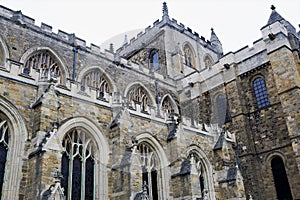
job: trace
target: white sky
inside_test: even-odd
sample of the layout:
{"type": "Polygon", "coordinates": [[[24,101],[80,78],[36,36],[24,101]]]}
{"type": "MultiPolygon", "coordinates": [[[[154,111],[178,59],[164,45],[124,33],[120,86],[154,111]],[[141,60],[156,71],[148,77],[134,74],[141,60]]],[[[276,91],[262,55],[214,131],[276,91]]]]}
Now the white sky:
{"type": "MultiPolygon", "coordinates": [[[[68,33],[73,33],[80,38],[86,40],[88,47],[90,43],[98,45],[103,49],[108,49],[109,42],[118,43],[124,40],[124,35],[128,33],[128,39],[148,26],[153,24],[154,21],[162,18],[162,6],[163,0],[0,0],[0,5],[7,7],[13,10],[21,10],[23,14],[35,19],[35,23],[39,26],[43,22],[53,27],[55,33],[59,29],[68,33]]],[[[260,28],[266,24],[271,13],[270,5],[275,5],[277,12],[296,27],[299,32],[300,14],[300,0],[166,0],[168,6],[170,18],[175,18],[178,22],[183,24],[207,39],[210,39],[210,29],[212,26],[223,45],[224,54],[230,51],[235,51],[247,45],[252,46],[253,42],[261,37],[260,28]]]]}

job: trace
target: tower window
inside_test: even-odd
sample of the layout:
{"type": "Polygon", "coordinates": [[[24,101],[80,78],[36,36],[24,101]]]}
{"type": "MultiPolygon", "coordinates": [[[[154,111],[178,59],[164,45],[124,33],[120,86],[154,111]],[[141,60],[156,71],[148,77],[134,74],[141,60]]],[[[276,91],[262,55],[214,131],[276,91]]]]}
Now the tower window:
{"type": "Polygon", "coordinates": [[[260,78],[256,78],[253,83],[253,87],[256,99],[257,104],[259,109],[263,108],[270,105],[268,98],[267,90],[265,82],[263,78],[259,77],[260,78]]]}
{"type": "Polygon", "coordinates": [[[159,57],[158,52],[154,52],[151,57],[151,59],[152,69],[155,70],[153,71],[158,70],[159,64],[159,57]]]}

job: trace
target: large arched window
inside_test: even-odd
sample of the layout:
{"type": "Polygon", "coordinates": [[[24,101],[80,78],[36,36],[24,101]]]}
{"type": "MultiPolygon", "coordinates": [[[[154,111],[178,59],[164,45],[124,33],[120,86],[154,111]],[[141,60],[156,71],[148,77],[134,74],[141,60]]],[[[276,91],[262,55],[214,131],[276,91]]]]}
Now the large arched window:
{"type": "Polygon", "coordinates": [[[225,95],[218,95],[216,99],[216,106],[217,116],[217,120],[218,124],[222,125],[223,124],[226,122],[228,122],[230,119],[229,115],[229,111],[227,102],[226,97],[225,95]]]}
{"type": "Polygon", "coordinates": [[[101,70],[95,70],[88,72],[81,81],[81,90],[84,91],[85,91],[86,87],[90,87],[96,89],[97,91],[97,97],[101,99],[107,99],[108,97],[111,93],[111,87],[107,79],[104,74],[99,71],[101,70]]]}
{"type": "Polygon", "coordinates": [[[56,78],[60,78],[62,74],[60,67],[57,61],[51,53],[47,50],[42,50],[33,54],[28,58],[25,60],[24,64],[23,73],[29,75],[32,69],[35,69],[40,71],[40,78],[43,79],[48,79],[52,77],[56,78]]]}
{"type": "Polygon", "coordinates": [[[288,180],[285,168],[283,161],[279,156],[275,156],[271,161],[271,166],[274,180],[277,196],[278,200],[291,200],[293,199],[292,196],[288,180]]]}
{"type": "Polygon", "coordinates": [[[150,107],[152,104],[152,102],[147,92],[142,86],[138,85],[136,86],[135,86],[130,90],[128,94],[128,98],[130,103],[130,108],[132,109],[136,109],[136,106],[137,104],[140,105],[140,110],[141,112],[150,113],[150,107]]]}
{"type": "Polygon", "coordinates": [[[6,120],[2,119],[0,114],[0,199],[2,196],[2,191],[4,179],[5,173],[5,169],[7,157],[9,146],[8,144],[9,140],[9,128],[6,120]]]}
{"type": "Polygon", "coordinates": [[[66,134],[63,140],[63,146],[65,149],[62,159],[62,176],[63,174],[62,185],[66,198],[67,199],[78,200],[82,199],[89,200],[93,200],[95,196],[94,186],[95,164],[95,146],[94,141],[90,138],[88,133],[84,130],[78,128],[73,130],[66,134]]]}
{"type": "Polygon", "coordinates": [[[257,77],[253,82],[253,88],[255,95],[256,101],[259,109],[263,108],[270,105],[270,103],[268,97],[266,85],[264,79],[260,77],[257,77]]]}
{"type": "Polygon", "coordinates": [[[159,196],[158,187],[159,189],[158,177],[158,173],[160,168],[159,163],[159,161],[155,151],[151,147],[148,143],[144,142],[143,142],[139,144],[137,148],[140,154],[141,163],[142,171],[142,181],[144,185],[146,185],[148,195],[150,199],[155,200],[162,199],[159,196]]]}
{"type": "Polygon", "coordinates": [[[184,55],[184,61],[187,66],[195,68],[195,66],[194,55],[191,47],[187,44],[186,44],[183,49],[184,55]]]}

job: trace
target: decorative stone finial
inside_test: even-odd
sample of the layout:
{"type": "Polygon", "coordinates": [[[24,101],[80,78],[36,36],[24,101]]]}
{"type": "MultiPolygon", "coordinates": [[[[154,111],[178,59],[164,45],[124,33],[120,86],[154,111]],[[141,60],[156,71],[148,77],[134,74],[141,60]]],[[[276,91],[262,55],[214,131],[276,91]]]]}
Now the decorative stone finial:
{"type": "Polygon", "coordinates": [[[212,33],[214,30],[212,27],[211,29],[212,33]]]}
{"type": "Polygon", "coordinates": [[[271,10],[275,10],[277,8],[273,5],[271,5],[271,10]]]}
{"type": "Polygon", "coordinates": [[[128,43],[128,39],[127,34],[125,34],[124,39],[123,45],[129,44],[128,43]]]}
{"type": "Polygon", "coordinates": [[[110,50],[112,52],[114,52],[114,47],[113,43],[110,43],[109,51],[110,50]]]}
{"type": "Polygon", "coordinates": [[[165,2],[163,2],[163,16],[168,15],[168,10],[167,3],[165,2]]]}

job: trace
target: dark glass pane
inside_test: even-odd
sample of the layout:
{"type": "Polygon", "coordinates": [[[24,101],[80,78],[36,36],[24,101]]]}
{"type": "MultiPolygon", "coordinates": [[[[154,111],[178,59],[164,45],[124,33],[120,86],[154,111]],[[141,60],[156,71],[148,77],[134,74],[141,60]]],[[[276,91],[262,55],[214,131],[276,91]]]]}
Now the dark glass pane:
{"type": "Polygon", "coordinates": [[[94,188],[94,162],[92,158],[91,157],[86,160],[85,184],[85,200],[93,200],[94,188]]]}
{"type": "Polygon", "coordinates": [[[71,199],[74,200],[80,200],[81,198],[81,176],[82,164],[80,159],[79,156],[76,156],[73,161],[72,181],[72,194],[71,199]]]}
{"type": "Polygon", "coordinates": [[[157,171],[155,170],[153,171],[151,171],[151,175],[152,187],[152,192],[153,200],[158,200],[158,191],[157,187],[158,189],[157,184],[157,171]]]}
{"type": "Polygon", "coordinates": [[[282,160],[280,157],[276,157],[272,159],[271,163],[272,171],[274,179],[275,186],[278,200],[290,200],[294,199],[292,197],[290,188],[286,173],[283,161],[282,160]]]}
{"type": "Polygon", "coordinates": [[[63,178],[62,179],[61,184],[64,189],[64,194],[67,198],[68,188],[68,181],[69,175],[68,177],[69,169],[69,160],[66,154],[67,153],[64,153],[62,159],[62,168],[61,170],[63,178]]]}
{"type": "Polygon", "coordinates": [[[145,183],[147,187],[145,188],[147,188],[147,192],[149,195],[149,191],[148,178],[148,173],[144,167],[143,166],[142,180],[143,184],[142,182],[143,186],[145,183]]]}
{"type": "Polygon", "coordinates": [[[2,142],[0,145],[0,198],[2,195],[2,188],[4,179],[5,167],[7,155],[7,149],[2,142]]]}

